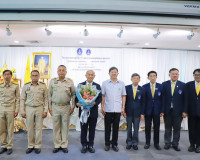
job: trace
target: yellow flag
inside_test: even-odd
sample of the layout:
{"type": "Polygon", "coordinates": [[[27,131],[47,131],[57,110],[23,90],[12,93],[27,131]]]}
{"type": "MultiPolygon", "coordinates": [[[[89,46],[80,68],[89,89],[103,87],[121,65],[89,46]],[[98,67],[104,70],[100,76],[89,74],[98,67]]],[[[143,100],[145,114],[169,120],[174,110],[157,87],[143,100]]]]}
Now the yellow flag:
{"type": "Polygon", "coordinates": [[[24,83],[30,82],[31,80],[30,67],[30,57],[28,56],[26,68],[25,74],[24,83]]]}

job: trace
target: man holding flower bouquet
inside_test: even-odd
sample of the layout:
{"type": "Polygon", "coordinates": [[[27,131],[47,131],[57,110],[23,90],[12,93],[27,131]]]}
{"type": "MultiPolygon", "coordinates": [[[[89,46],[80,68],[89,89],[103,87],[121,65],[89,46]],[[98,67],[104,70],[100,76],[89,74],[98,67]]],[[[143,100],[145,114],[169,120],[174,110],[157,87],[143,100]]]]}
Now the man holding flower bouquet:
{"type": "Polygon", "coordinates": [[[85,75],[87,80],[86,81],[79,84],[79,88],[80,87],[77,92],[80,96],[80,97],[77,96],[75,100],[76,106],[79,107],[79,113],[81,129],[81,135],[80,137],[82,146],[81,153],[86,153],[88,149],[90,153],[94,153],[95,151],[95,149],[93,147],[94,143],[95,131],[98,115],[98,106],[101,102],[102,100],[102,96],[100,91],[101,89],[100,85],[94,82],[93,81],[95,77],[95,72],[92,70],[88,70],[85,75]],[[92,101],[92,104],[86,105],[82,104],[87,101],[89,102],[92,101]],[[83,121],[82,118],[84,118],[83,115],[86,111],[86,121],[83,121]],[[89,137],[87,140],[87,133],[89,127],[89,137]],[[80,102],[82,100],[85,102],[80,102]]]}

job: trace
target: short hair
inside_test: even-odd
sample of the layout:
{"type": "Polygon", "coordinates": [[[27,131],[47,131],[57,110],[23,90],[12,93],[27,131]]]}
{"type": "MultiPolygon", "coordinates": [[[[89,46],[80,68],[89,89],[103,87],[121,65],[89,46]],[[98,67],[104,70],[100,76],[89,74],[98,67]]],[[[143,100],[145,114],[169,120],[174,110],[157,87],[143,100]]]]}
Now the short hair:
{"type": "Polygon", "coordinates": [[[58,68],[61,67],[65,67],[63,68],[67,69],[65,65],[59,65],[58,68]]]}
{"type": "Polygon", "coordinates": [[[147,75],[149,78],[149,76],[151,73],[155,73],[157,77],[157,72],[155,71],[149,71],[147,75]]]}
{"type": "Polygon", "coordinates": [[[178,72],[180,71],[176,68],[171,68],[169,71],[170,74],[171,72],[172,71],[178,71],[178,72]]]}
{"type": "Polygon", "coordinates": [[[33,72],[37,72],[39,76],[40,74],[38,70],[32,70],[31,72],[31,76],[33,72]]]}
{"type": "Polygon", "coordinates": [[[4,70],[3,72],[3,76],[6,72],[10,72],[10,73],[12,77],[12,71],[10,70],[4,70]]]}
{"type": "Polygon", "coordinates": [[[87,75],[89,71],[92,71],[94,74],[95,76],[95,72],[92,70],[87,70],[86,73],[87,75]]]}
{"type": "Polygon", "coordinates": [[[193,71],[193,74],[195,74],[195,72],[199,72],[200,74],[200,68],[196,69],[193,71]]]}
{"type": "Polygon", "coordinates": [[[113,66],[113,68],[112,66],[109,70],[109,74],[112,70],[117,70],[118,73],[118,68],[113,66]]]}
{"type": "Polygon", "coordinates": [[[133,73],[131,76],[131,78],[138,76],[140,79],[140,75],[136,73],[133,73]]]}

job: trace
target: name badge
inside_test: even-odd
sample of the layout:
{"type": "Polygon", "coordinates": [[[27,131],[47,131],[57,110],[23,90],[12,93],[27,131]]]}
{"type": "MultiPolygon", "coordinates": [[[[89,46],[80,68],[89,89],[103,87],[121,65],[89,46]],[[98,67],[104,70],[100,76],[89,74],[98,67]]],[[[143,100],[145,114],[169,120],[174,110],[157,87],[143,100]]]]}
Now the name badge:
{"type": "Polygon", "coordinates": [[[162,95],[161,94],[160,90],[159,92],[158,90],[158,96],[162,95]]]}
{"type": "Polygon", "coordinates": [[[178,94],[182,94],[182,90],[177,91],[180,93],[178,94]]]}
{"type": "Polygon", "coordinates": [[[140,100],[141,99],[141,95],[138,95],[138,99],[140,100]]]}

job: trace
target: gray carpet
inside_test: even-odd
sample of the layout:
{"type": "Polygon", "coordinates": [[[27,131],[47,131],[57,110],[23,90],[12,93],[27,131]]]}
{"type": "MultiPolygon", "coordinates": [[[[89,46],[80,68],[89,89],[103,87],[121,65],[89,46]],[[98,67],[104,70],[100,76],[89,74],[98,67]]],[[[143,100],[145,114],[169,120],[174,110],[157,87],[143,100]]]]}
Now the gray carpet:
{"type": "MultiPolygon", "coordinates": [[[[85,155],[80,152],[81,147],[79,138],[81,133],[74,130],[70,130],[69,137],[69,144],[68,148],[70,153],[65,154],[61,151],[55,154],[52,153],[53,145],[52,130],[43,130],[43,140],[42,151],[39,155],[34,153],[28,154],[24,154],[27,147],[27,137],[26,132],[15,133],[14,140],[14,145],[13,152],[10,156],[5,153],[0,155],[0,160],[58,160],[98,160],[154,160],[200,160],[200,154],[187,152],[187,149],[189,145],[188,136],[188,131],[182,131],[181,134],[180,146],[181,150],[180,152],[177,152],[172,149],[168,150],[164,150],[158,151],[154,149],[153,144],[147,151],[143,147],[145,143],[144,132],[142,131],[139,136],[140,138],[139,150],[135,151],[132,149],[127,151],[125,148],[126,146],[125,142],[126,140],[126,131],[120,131],[119,136],[119,152],[117,153],[112,150],[108,151],[109,152],[104,151],[104,131],[96,131],[95,146],[96,152],[92,154],[87,152],[85,155]]],[[[164,147],[163,138],[163,132],[161,132],[160,140],[162,140],[160,144],[163,149],[163,145],[164,147]]]]}

